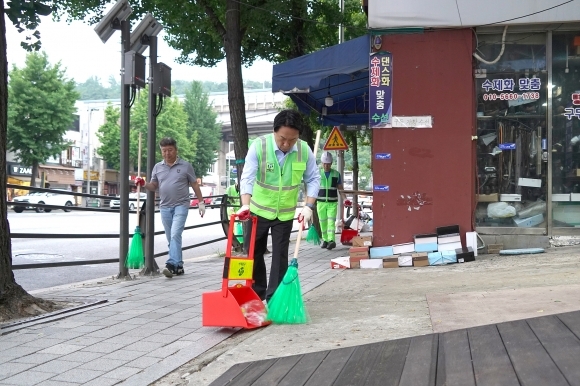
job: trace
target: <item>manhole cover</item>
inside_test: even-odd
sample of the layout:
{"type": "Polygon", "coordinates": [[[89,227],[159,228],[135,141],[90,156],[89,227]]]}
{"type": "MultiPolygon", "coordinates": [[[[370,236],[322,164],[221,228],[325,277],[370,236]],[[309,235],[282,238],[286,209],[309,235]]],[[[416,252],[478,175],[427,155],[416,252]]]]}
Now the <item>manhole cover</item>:
{"type": "Polygon", "coordinates": [[[28,253],[26,254],[18,254],[14,256],[17,257],[26,259],[42,261],[47,260],[63,259],[64,257],[63,255],[59,254],[34,253],[28,253]]]}

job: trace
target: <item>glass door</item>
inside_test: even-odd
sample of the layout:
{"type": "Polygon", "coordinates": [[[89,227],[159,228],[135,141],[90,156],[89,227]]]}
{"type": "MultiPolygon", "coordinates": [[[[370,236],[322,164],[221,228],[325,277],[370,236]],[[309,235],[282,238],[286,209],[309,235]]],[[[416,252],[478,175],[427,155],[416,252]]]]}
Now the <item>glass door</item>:
{"type": "Polygon", "coordinates": [[[481,233],[494,234],[545,234],[547,230],[546,212],[547,178],[547,86],[546,33],[508,34],[503,44],[501,35],[479,35],[478,55],[487,61],[478,60],[475,73],[477,100],[477,174],[476,183],[477,203],[475,216],[476,228],[481,233]]]}
{"type": "Polygon", "coordinates": [[[551,154],[552,161],[551,224],[552,235],[580,235],[580,31],[576,32],[553,33],[552,40],[552,82],[549,86],[552,92],[552,123],[551,154]]]}

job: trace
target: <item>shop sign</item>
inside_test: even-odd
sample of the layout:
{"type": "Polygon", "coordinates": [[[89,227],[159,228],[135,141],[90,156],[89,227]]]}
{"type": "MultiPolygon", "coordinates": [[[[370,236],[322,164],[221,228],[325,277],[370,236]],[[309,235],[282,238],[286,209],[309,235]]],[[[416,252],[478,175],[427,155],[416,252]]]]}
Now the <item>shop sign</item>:
{"type": "Polygon", "coordinates": [[[403,128],[432,128],[433,122],[433,116],[392,116],[393,122],[392,127],[403,128]]]}
{"type": "MultiPolygon", "coordinates": [[[[574,117],[576,117],[580,120],[580,107],[567,107],[569,108],[565,108],[565,112],[564,115],[568,118],[566,119],[570,120],[574,117]]],[[[573,93],[572,96],[572,104],[575,106],[580,106],[580,93],[573,93]]]]}
{"type": "Polygon", "coordinates": [[[501,150],[515,150],[516,148],[516,144],[514,143],[503,143],[498,145],[501,150]]]}
{"type": "Polygon", "coordinates": [[[369,73],[369,120],[371,128],[392,128],[392,54],[387,52],[380,52],[370,56],[369,73]]]}
{"type": "Polygon", "coordinates": [[[391,153],[376,153],[375,155],[375,159],[378,160],[390,160],[391,158],[391,153]]]}
{"type": "Polygon", "coordinates": [[[30,167],[23,167],[19,165],[11,165],[9,166],[10,174],[12,175],[31,176],[32,174],[32,168],[30,167]]]}
{"type": "Polygon", "coordinates": [[[532,102],[540,99],[541,82],[541,78],[518,78],[517,85],[515,80],[511,78],[507,78],[503,79],[487,79],[482,83],[482,87],[486,91],[482,96],[484,101],[488,101],[503,100],[508,101],[510,106],[515,106],[532,102]],[[490,91],[494,91],[497,93],[490,93],[490,91]]]}
{"type": "MultiPolygon", "coordinates": [[[[95,171],[90,171],[90,180],[93,181],[99,181],[99,172],[95,171]]],[[[83,180],[87,180],[87,171],[83,171],[83,180]]]]}
{"type": "Polygon", "coordinates": [[[373,190],[376,191],[388,192],[390,189],[389,185],[374,185],[373,190]]]}

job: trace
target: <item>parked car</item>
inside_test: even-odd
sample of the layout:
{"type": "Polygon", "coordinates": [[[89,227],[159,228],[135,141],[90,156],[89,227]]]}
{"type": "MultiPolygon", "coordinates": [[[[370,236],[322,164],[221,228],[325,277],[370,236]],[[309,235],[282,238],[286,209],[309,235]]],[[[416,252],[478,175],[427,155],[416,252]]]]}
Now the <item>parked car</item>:
{"type": "MultiPolygon", "coordinates": [[[[130,193],[129,196],[129,210],[135,210],[137,206],[137,193],[130,193]]],[[[120,209],[120,197],[118,196],[110,200],[110,204],[109,205],[110,209],[120,209]]],[[[146,193],[142,192],[141,192],[139,197],[140,203],[140,205],[146,201],[147,195],[146,193]]]]}
{"type": "MultiPolygon", "coordinates": [[[[21,213],[27,209],[32,209],[39,213],[44,212],[48,213],[52,211],[52,208],[32,207],[27,204],[39,204],[56,205],[68,207],[72,207],[74,202],[74,196],[70,195],[60,194],[52,192],[32,192],[27,195],[14,197],[13,200],[13,210],[17,213],[21,213]]],[[[64,212],[70,212],[70,209],[63,209],[64,212]]]]}

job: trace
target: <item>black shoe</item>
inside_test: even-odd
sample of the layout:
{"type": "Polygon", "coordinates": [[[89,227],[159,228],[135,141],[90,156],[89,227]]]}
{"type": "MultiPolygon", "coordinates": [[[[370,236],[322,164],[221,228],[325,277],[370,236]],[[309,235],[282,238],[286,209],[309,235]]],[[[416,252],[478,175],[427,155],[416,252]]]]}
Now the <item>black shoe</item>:
{"type": "Polygon", "coordinates": [[[325,241],[321,244],[321,248],[322,248],[324,249],[328,247],[328,243],[329,242],[325,241]]]}
{"type": "Polygon", "coordinates": [[[166,267],[164,268],[162,273],[167,277],[170,278],[172,278],[174,274],[177,274],[175,267],[171,264],[166,264],[166,267]]]}
{"type": "Polygon", "coordinates": [[[181,265],[181,267],[178,267],[175,272],[175,275],[180,276],[178,275],[183,275],[184,273],[184,269],[181,265]]]}
{"type": "Polygon", "coordinates": [[[330,250],[331,250],[336,247],[336,243],[334,241],[330,241],[332,242],[328,243],[327,249],[330,250]]]}

